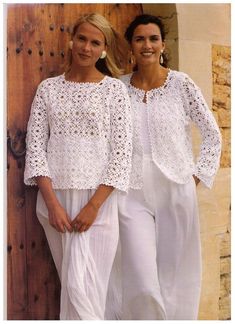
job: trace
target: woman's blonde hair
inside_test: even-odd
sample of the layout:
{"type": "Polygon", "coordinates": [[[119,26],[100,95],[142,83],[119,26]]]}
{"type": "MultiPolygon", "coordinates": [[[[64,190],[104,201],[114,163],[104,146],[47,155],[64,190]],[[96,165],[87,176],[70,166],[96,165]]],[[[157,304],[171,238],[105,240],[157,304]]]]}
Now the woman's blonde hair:
{"type": "MultiPolygon", "coordinates": [[[[113,28],[109,22],[102,15],[95,13],[87,14],[81,16],[73,27],[72,38],[74,37],[76,33],[78,28],[81,24],[86,22],[91,24],[100,30],[104,34],[105,40],[107,47],[107,51],[106,49],[107,54],[104,59],[99,59],[96,63],[96,68],[101,72],[107,75],[114,77],[118,77],[123,72],[121,68],[122,55],[122,51],[119,46],[121,41],[117,32],[113,28]]],[[[67,68],[68,71],[71,67],[72,59],[71,50],[69,56],[69,62],[67,68]]]]}

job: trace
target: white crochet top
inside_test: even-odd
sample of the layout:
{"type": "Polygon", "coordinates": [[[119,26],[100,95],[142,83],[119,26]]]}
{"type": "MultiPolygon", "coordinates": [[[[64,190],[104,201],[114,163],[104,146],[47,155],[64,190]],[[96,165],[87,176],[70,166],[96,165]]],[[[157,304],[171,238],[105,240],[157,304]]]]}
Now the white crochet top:
{"type": "Polygon", "coordinates": [[[121,79],[126,85],[131,99],[133,126],[134,130],[133,141],[132,173],[131,174],[130,186],[135,189],[141,188],[142,184],[142,176],[143,148],[141,138],[141,111],[145,94],[146,96],[146,109],[148,116],[148,125],[152,158],[155,163],[168,178],[177,183],[182,184],[188,182],[193,173],[209,188],[212,186],[213,180],[219,166],[221,150],[221,135],[213,115],[206,103],[199,88],[195,84],[186,73],[170,70],[164,85],[146,92],[133,86],[130,82],[132,74],[125,75],[121,79]],[[191,122],[195,123],[200,130],[202,139],[199,156],[194,160],[192,149],[191,136],[191,122]]]}
{"type": "Polygon", "coordinates": [[[24,179],[26,185],[36,185],[34,177],[45,176],[52,179],[52,185],[54,189],[95,189],[100,184],[110,185],[118,189],[126,191],[128,187],[131,167],[132,139],[130,104],[128,93],[123,83],[119,80],[106,76],[98,83],[89,82],[81,83],[65,80],[64,74],[43,81],[39,85],[32,105],[30,117],[28,124],[26,142],[27,146],[24,179]]]}
{"type": "Polygon", "coordinates": [[[151,154],[151,146],[149,133],[148,118],[148,106],[146,103],[142,102],[141,104],[140,102],[140,109],[141,117],[140,115],[141,120],[141,124],[140,135],[141,140],[143,149],[143,153],[148,155],[151,154]]]}

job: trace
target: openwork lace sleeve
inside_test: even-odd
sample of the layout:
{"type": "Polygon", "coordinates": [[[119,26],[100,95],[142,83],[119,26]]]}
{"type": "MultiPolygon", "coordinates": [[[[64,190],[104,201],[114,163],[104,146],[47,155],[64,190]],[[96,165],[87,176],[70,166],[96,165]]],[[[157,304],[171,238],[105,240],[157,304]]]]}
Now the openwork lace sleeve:
{"type": "Polygon", "coordinates": [[[202,138],[199,155],[196,162],[196,170],[195,175],[209,188],[211,188],[213,184],[214,178],[219,167],[221,151],[221,136],[219,128],[212,113],[208,107],[204,98],[200,90],[191,79],[187,77],[184,83],[184,87],[186,92],[187,104],[189,111],[190,116],[192,121],[199,127],[202,138]]]}
{"type": "Polygon", "coordinates": [[[110,157],[107,168],[103,176],[102,183],[108,185],[113,186],[118,189],[125,191],[128,191],[129,179],[131,168],[132,142],[132,127],[131,123],[130,102],[128,94],[124,84],[122,84],[120,80],[116,82],[111,85],[110,102],[110,113],[111,135],[111,139],[110,144],[111,148],[110,157]]]}
{"type": "Polygon", "coordinates": [[[26,144],[26,157],[24,177],[24,181],[26,185],[37,185],[34,177],[41,176],[45,176],[50,177],[50,174],[47,161],[47,145],[49,134],[49,128],[47,114],[45,92],[45,88],[42,83],[38,88],[32,104],[30,116],[27,129],[26,144]]]}

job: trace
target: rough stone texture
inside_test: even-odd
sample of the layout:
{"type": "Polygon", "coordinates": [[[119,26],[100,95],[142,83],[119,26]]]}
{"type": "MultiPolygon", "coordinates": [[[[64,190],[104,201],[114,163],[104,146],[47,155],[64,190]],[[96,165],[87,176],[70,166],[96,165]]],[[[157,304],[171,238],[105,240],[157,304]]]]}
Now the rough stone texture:
{"type": "MultiPolygon", "coordinates": [[[[218,125],[219,123],[220,127],[226,128],[224,127],[229,128],[231,127],[231,111],[226,109],[219,109],[218,112],[218,125]]],[[[230,144],[229,142],[228,144],[230,144]]]]}
{"type": "Polygon", "coordinates": [[[221,299],[228,296],[231,292],[231,278],[230,274],[224,274],[222,275],[221,276],[220,293],[220,297],[221,299]]]}
{"type": "Polygon", "coordinates": [[[212,45],[212,63],[213,85],[213,105],[212,109],[216,112],[217,118],[218,123],[221,130],[223,141],[222,153],[221,160],[221,167],[230,167],[231,165],[231,125],[231,71],[230,67],[231,63],[231,50],[229,46],[212,45]]]}
{"type": "Polygon", "coordinates": [[[230,232],[226,232],[226,233],[221,235],[220,250],[220,256],[223,257],[227,257],[231,255],[231,239],[230,232]]]}
{"type": "Polygon", "coordinates": [[[231,296],[229,293],[229,295],[219,300],[220,317],[218,318],[221,320],[230,320],[231,318],[231,296]]]}
{"type": "Polygon", "coordinates": [[[227,128],[223,127],[225,128],[220,128],[222,136],[223,141],[222,146],[221,162],[220,163],[222,167],[230,166],[231,164],[231,128],[227,128]]]}
{"type": "Polygon", "coordinates": [[[220,273],[221,275],[225,274],[229,274],[231,271],[231,257],[227,257],[223,258],[221,256],[220,263],[220,273]]]}
{"type": "MultiPolygon", "coordinates": [[[[231,72],[230,67],[231,55],[231,51],[230,47],[226,46],[212,45],[212,62],[213,84],[213,110],[217,117],[217,121],[221,131],[223,142],[221,161],[221,166],[222,168],[231,166],[231,72]]],[[[223,320],[227,320],[231,318],[231,220],[230,205],[225,209],[228,213],[228,219],[224,218],[226,225],[226,229],[217,234],[217,238],[219,239],[220,253],[220,284],[219,307],[219,314],[218,319],[223,320]]],[[[225,188],[222,184],[221,191],[225,188]]],[[[230,186],[230,181],[226,184],[230,186]]],[[[221,195],[220,199],[222,199],[221,195]]]]}

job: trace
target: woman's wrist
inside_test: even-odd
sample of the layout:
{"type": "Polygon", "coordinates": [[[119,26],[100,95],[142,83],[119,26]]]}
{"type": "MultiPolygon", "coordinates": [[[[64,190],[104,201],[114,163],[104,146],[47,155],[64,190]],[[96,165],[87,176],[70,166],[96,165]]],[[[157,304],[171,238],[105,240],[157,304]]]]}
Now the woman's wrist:
{"type": "Polygon", "coordinates": [[[52,211],[59,206],[60,206],[60,204],[56,197],[51,198],[53,199],[49,199],[45,200],[46,205],[48,209],[48,211],[52,211]]]}

